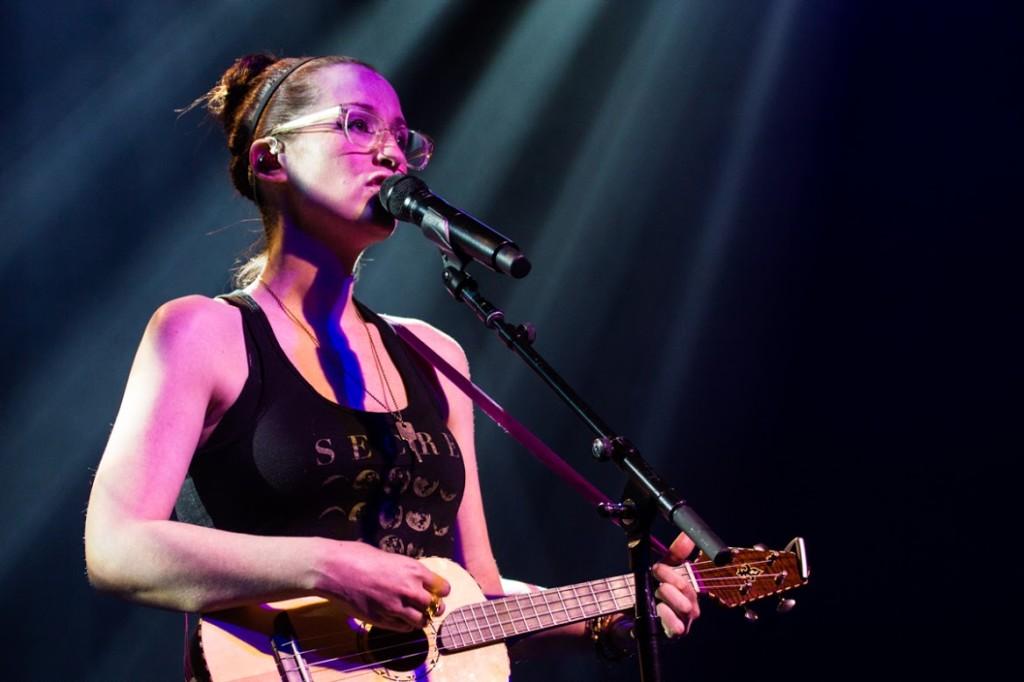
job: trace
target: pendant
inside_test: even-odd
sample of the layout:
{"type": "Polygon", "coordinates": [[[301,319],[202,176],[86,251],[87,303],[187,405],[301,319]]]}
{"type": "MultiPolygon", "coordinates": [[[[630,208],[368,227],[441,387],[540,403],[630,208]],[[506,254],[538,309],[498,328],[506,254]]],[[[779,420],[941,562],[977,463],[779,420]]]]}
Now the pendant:
{"type": "Polygon", "coordinates": [[[410,422],[400,419],[396,419],[395,422],[396,427],[399,437],[411,444],[416,438],[416,432],[413,426],[410,422]]]}

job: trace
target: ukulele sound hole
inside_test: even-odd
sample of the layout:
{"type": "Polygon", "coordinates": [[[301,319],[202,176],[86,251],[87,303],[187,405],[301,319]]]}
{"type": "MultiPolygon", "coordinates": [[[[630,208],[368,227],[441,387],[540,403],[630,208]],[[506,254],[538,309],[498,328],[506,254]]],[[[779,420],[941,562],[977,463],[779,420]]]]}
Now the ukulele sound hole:
{"type": "Polygon", "coordinates": [[[401,633],[372,627],[366,638],[366,653],[375,663],[379,663],[393,670],[404,672],[412,671],[424,664],[427,660],[430,650],[428,638],[425,632],[420,630],[408,633],[401,633]]]}

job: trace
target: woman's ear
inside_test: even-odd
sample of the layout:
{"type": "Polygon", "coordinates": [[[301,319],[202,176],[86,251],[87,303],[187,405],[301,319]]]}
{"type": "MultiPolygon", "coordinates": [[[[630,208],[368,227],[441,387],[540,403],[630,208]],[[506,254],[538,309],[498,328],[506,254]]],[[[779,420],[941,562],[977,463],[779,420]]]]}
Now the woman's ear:
{"type": "Polygon", "coordinates": [[[284,145],[277,138],[268,137],[255,140],[249,149],[249,163],[255,177],[267,182],[283,182],[286,178],[286,173],[278,156],[284,152],[284,145]]]}

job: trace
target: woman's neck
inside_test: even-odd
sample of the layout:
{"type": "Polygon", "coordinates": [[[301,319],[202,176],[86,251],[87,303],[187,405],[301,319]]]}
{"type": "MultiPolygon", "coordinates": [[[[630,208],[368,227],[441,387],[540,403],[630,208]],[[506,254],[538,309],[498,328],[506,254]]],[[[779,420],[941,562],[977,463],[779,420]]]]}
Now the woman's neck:
{"type": "Polygon", "coordinates": [[[319,331],[352,329],[363,324],[358,312],[352,302],[355,278],[353,274],[361,252],[339,253],[300,231],[285,231],[286,237],[269,251],[267,263],[258,281],[295,314],[301,315],[310,326],[319,331]]]}

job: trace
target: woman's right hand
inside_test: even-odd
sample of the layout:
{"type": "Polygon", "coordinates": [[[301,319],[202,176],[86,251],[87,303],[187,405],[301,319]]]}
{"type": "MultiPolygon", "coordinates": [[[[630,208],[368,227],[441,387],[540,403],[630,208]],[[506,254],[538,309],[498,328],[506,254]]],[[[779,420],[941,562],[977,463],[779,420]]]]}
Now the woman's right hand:
{"type": "Polygon", "coordinates": [[[325,540],[314,569],[314,591],[322,596],[338,599],[344,603],[351,615],[388,630],[407,631],[424,628],[429,619],[428,612],[433,602],[437,602],[433,612],[437,616],[444,610],[440,598],[450,594],[449,582],[417,560],[401,555],[386,552],[362,542],[325,540]]]}

